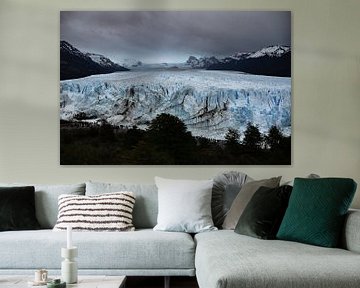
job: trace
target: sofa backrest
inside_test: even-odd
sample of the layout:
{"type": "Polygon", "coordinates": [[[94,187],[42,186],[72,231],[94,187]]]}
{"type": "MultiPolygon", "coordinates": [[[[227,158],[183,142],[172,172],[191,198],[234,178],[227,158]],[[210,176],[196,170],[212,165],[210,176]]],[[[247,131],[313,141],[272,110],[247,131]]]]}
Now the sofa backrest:
{"type": "Polygon", "coordinates": [[[86,182],[86,195],[96,195],[105,193],[125,191],[130,191],[134,193],[136,197],[135,205],[133,212],[133,223],[136,229],[143,228],[153,228],[157,224],[158,204],[158,195],[157,188],[155,184],[138,184],[112,183],[90,182],[86,182]]]}

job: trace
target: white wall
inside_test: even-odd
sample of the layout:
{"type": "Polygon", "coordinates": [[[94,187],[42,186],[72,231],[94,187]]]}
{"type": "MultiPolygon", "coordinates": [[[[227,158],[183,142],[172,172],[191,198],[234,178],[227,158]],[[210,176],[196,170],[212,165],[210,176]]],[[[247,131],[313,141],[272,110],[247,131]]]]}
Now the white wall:
{"type": "MultiPolygon", "coordinates": [[[[178,178],[209,178],[224,170],[241,170],[256,178],[283,175],[285,180],[315,172],[323,176],[338,176],[354,178],[360,184],[360,32],[360,0],[304,0],[300,1],[286,0],[245,0],[241,1],[193,0],[130,0],[126,1],[114,0],[97,1],[93,0],[0,0],[0,182],[57,183],[71,183],[89,180],[139,182],[152,182],[155,175],[178,178]],[[59,166],[59,10],[291,10],[293,22],[293,158],[291,166],[59,166]]],[[[360,207],[360,196],[358,191],[353,207],[360,207]]]]}

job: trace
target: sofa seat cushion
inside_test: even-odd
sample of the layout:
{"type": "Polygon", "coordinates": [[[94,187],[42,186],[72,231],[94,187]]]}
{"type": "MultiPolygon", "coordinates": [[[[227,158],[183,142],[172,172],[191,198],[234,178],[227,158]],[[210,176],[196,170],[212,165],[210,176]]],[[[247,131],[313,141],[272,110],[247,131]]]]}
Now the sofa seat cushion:
{"type": "Polygon", "coordinates": [[[300,243],[277,240],[263,240],[243,235],[240,235],[228,230],[221,230],[212,232],[202,233],[195,236],[195,241],[197,246],[195,262],[196,274],[200,288],[236,288],[241,287],[261,288],[265,287],[284,288],[303,288],[307,287],[320,288],[357,287],[360,282],[360,254],[341,249],[319,247],[300,243]]]}
{"type": "MultiPolygon", "coordinates": [[[[88,269],[115,269],[120,270],[133,269],[194,269],[195,245],[191,236],[185,233],[171,232],[161,232],[150,229],[146,229],[130,232],[73,232],[73,244],[78,247],[78,256],[77,260],[79,270],[88,269]]],[[[31,269],[35,270],[40,268],[53,269],[60,269],[62,259],[60,254],[61,252],[61,247],[66,247],[66,232],[60,232],[49,230],[32,230],[30,231],[1,232],[0,241],[0,269],[31,269]]]]}

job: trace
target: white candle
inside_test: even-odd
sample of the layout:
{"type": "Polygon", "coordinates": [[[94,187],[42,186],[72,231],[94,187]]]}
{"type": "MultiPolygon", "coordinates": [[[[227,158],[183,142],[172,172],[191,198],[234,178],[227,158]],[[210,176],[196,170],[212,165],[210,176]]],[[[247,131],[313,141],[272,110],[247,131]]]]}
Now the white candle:
{"type": "Polygon", "coordinates": [[[72,248],[72,226],[68,225],[70,226],[67,226],[67,247],[68,249],[72,248]]]}

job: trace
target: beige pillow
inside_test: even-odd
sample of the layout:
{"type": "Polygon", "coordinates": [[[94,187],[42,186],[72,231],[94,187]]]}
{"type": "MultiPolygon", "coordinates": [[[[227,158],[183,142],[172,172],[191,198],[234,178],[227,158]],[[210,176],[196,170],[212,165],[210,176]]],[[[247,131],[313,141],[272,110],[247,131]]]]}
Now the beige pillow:
{"type": "Polygon", "coordinates": [[[224,220],[222,227],[228,230],[234,230],[239,219],[245,208],[256,191],[262,186],[272,188],[278,187],[282,176],[272,178],[249,182],[243,185],[240,191],[237,195],[232,204],[224,220]]]}

